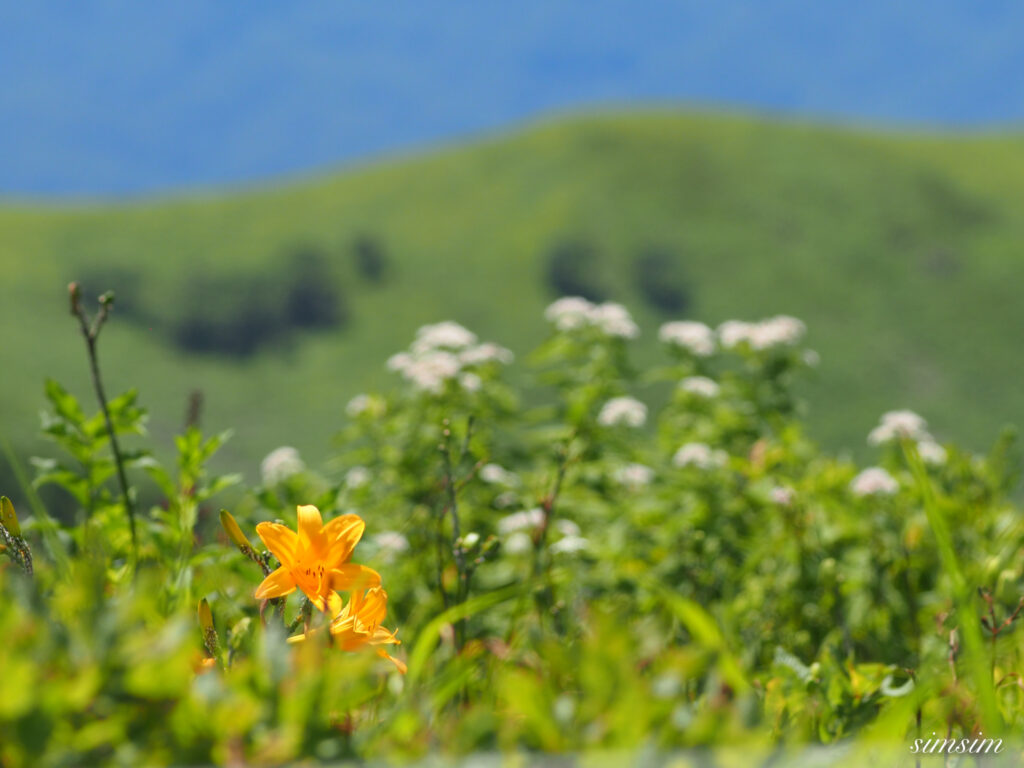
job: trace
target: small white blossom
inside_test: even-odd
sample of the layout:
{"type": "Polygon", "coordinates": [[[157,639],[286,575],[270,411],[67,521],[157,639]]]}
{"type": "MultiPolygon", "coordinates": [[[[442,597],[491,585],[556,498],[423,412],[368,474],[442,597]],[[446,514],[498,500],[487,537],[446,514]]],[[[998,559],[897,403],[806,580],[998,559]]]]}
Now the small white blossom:
{"type": "Polygon", "coordinates": [[[516,484],[517,479],[514,473],[510,472],[497,463],[488,463],[481,467],[479,471],[479,476],[482,481],[491,484],[510,486],[516,484]]]}
{"type": "Polygon", "coordinates": [[[900,440],[904,438],[917,441],[930,440],[931,438],[927,430],[927,423],[924,418],[910,410],[899,410],[883,413],[879,425],[868,434],[868,443],[874,445],[879,445],[900,440]]]}
{"type": "Polygon", "coordinates": [[[462,388],[469,392],[478,392],[482,387],[482,379],[477,374],[469,372],[470,373],[464,373],[459,376],[459,382],[462,388]]]}
{"type": "Polygon", "coordinates": [[[720,393],[720,386],[713,380],[707,377],[701,376],[690,376],[682,380],[679,385],[680,389],[703,398],[714,398],[720,393]]]}
{"type": "Polygon", "coordinates": [[[727,321],[718,327],[718,336],[723,348],[732,349],[747,343],[753,350],[765,350],[779,346],[794,345],[802,339],[806,332],[806,325],[799,319],[784,315],[779,315],[756,323],[734,320],[727,321]]]}
{"type": "Polygon", "coordinates": [[[371,474],[369,470],[362,466],[357,466],[352,468],[346,473],[345,480],[346,486],[351,489],[357,489],[367,484],[371,479],[371,474]]]}
{"type": "Polygon", "coordinates": [[[771,489],[770,495],[772,502],[780,506],[788,507],[794,503],[796,496],[795,491],[791,488],[783,486],[777,486],[771,489]]]}
{"type": "Polygon", "coordinates": [[[707,470],[723,466],[728,462],[728,456],[724,451],[713,449],[705,443],[692,442],[682,445],[673,456],[673,463],[679,467],[693,466],[700,469],[707,470]]]}
{"type": "Polygon", "coordinates": [[[543,523],[544,517],[543,511],[539,508],[534,508],[514,513],[503,518],[498,523],[498,529],[501,534],[508,534],[517,531],[533,529],[538,527],[543,523]]]}
{"type": "Polygon", "coordinates": [[[551,552],[556,554],[569,553],[575,553],[586,549],[588,545],[588,541],[584,538],[574,535],[566,536],[551,544],[550,548],[551,552]]]}
{"type": "Polygon", "coordinates": [[[471,532],[463,537],[462,543],[465,548],[470,549],[474,547],[479,543],[480,539],[480,535],[475,532],[471,532]]]}
{"type": "Polygon", "coordinates": [[[471,347],[459,353],[460,363],[464,365],[480,365],[495,362],[508,365],[514,361],[514,355],[510,350],[492,342],[487,342],[471,347]]]}
{"type": "Polygon", "coordinates": [[[554,526],[556,530],[564,536],[578,536],[581,532],[580,527],[573,521],[562,518],[555,521],[554,526]]]}
{"type": "Polygon", "coordinates": [[[297,450],[293,447],[285,446],[276,449],[267,455],[260,464],[260,474],[263,484],[268,487],[277,485],[288,478],[305,470],[305,466],[297,450]]]}
{"type": "Polygon", "coordinates": [[[563,297],[550,304],[545,311],[545,319],[552,323],[560,331],[576,330],[590,324],[594,306],[591,302],[580,297],[563,297]]]}
{"type": "Polygon", "coordinates": [[[872,467],[861,471],[851,482],[850,487],[852,492],[858,496],[883,495],[887,496],[896,494],[899,489],[899,483],[884,468],[872,467]]]}
{"type": "Polygon", "coordinates": [[[494,506],[500,509],[507,509],[514,506],[518,503],[518,495],[512,491],[506,491],[497,496],[494,501],[494,506]]]}
{"type": "Polygon", "coordinates": [[[345,409],[347,415],[354,418],[367,411],[370,405],[371,401],[370,397],[365,394],[359,394],[352,398],[347,404],[345,409]]]}
{"type": "Polygon", "coordinates": [[[381,550],[396,554],[408,551],[410,546],[408,541],[405,536],[400,533],[391,531],[385,531],[375,535],[373,541],[381,550]]]}
{"type": "Polygon", "coordinates": [[[784,345],[794,345],[802,339],[806,332],[806,327],[804,323],[796,318],[784,315],[780,315],[760,322],[755,325],[752,346],[756,349],[761,350],[784,345]]]}
{"type": "Polygon", "coordinates": [[[442,392],[446,382],[456,377],[459,371],[458,359],[452,353],[443,351],[435,351],[414,359],[401,373],[418,389],[436,394],[442,392]]]}
{"type": "Polygon", "coordinates": [[[476,343],[477,339],[476,335],[456,322],[446,321],[436,324],[424,326],[417,330],[416,338],[411,348],[414,355],[421,355],[438,349],[457,350],[472,346],[476,343]]]}
{"type": "Polygon", "coordinates": [[[597,418],[598,423],[603,426],[625,426],[637,428],[643,426],[647,417],[647,409],[646,405],[632,397],[625,396],[613,398],[605,403],[601,409],[597,418]]]}
{"type": "Polygon", "coordinates": [[[674,346],[688,350],[691,354],[703,357],[709,356],[715,352],[715,340],[714,331],[708,326],[702,323],[693,321],[673,321],[662,325],[659,331],[659,340],[674,346]]]}
{"type": "Polygon", "coordinates": [[[750,343],[754,330],[754,324],[748,322],[736,320],[731,320],[723,323],[718,327],[717,332],[719,340],[722,346],[727,349],[732,349],[743,343],[750,343]]]}
{"type": "Polygon", "coordinates": [[[614,474],[614,478],[619,484],[635,488],[649,485],[654,476],[654,472],[650,467],[637,463],[631,463],[616,469],[614,474]]]}
{"type": "Polygon", "coordinates": [[[524,554],[530,551],[533,546],[533,542],[529,535],[523,532],[514,532],[505,539],[504,550],[511,554],[524,554]]]}
{"type": "Polygon", "coordinates": [[[596,326],[607,335],[621,338],[632,339],[639,335],[639,328],[628,311],[623,305],[613,302],[604,302],[593,309],[591,313],[591,323],[596,326]]]}
{"type": "Polygon", "coordinates": [[[395,372],[403,373],[409,368],[413,361],[412,355],[404,352],[393,354],[388,360],[386,364],[388,369],[395,372]]]}
{"type": "Polygon", "coordinates": [[[936,466],[945,464],[947,460],[947,451],[942,445],[931,439],[925,439],[918,443],[917,448],[921,459],[927,464],[936,466]]]}

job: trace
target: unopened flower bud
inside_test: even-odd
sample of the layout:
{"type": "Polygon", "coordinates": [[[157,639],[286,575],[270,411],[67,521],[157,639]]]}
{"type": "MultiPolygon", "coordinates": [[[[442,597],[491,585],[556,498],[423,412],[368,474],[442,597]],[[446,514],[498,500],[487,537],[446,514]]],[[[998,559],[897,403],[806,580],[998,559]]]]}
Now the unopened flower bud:
{"type": "Polygon", "coordinates": [[[220,521],[229,539],[244,553],[248,550],[252,549],[250,543],[243,533],[232,515],[225,509],[220,510],[220,521]]]}
{"type": "Polygon", "coordinates": [[[70,310],[72,315],[78,315],[80,310],[80,285],[76,282],[72,282],[68,285],[68,289],[70,304],[70,310]]]}
{"type": "Polygon", "coordinates": [[[219,650],[219,644],[216,630],[214,626],[212,614],[208,601],[205,598],[200,601],[198,608],[198,619],[202,633],[204,645],[210,656],[215,658],[218,654],[219,650]]]}
{"type": "Polygon", "coordinates": [[[0,521],[11,535],[21,537],[21,532],[19,522],[12,503],[8,497],[2,496],[0,499],[0,521]]]}

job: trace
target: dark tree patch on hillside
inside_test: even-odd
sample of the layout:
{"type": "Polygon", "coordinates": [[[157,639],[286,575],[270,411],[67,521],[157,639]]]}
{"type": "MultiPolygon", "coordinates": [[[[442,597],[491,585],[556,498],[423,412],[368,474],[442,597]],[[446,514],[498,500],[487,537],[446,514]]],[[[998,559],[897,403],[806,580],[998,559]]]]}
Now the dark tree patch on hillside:
{"type": "Polygon", "coordinates": [[[602,260],[598,250],[588,242],[581,240],[568,240],[555,244],[549,252],[547,259],[547,283],[551,291],[558,296],[579,296],[595,302],[606,301],[610,293],[603,278],[602,260]]]}
{"type": "Polygon", "coordinates": [[[296,328],[321,329],[337,327],[347,319],[347,311],[337,280],[332,272],[327,254],[314,247],[304,246],[296,250],[289,256],[285,270],[288,276],[286,286],[285,313],[288,324],[296,328]]]}
{"type": "Polygon", "coordinates": [[[949,179],[934,173],[922,173],[917,177],[916,190],[923,203],[926,210],[936,225],[944,228],[969,229],[985,225],[995,218],[995,211],[988,202],[980,199],[961,188],[949,179]]]}
{"type": "Polygon", "coordinates": [[[384,247],[376,237],[366,233],[362,233],[355,238],[352,244],[352,255],[357,274],[368,283],[380,284],[385,281],[391,270],[390,260],[384,247]]]}
{"type": "Polygon", "coordinates": [[[281,340],[288,333],[287,305],[273,279],[260,277],[208,278],[195,276],[185,283],[181,305],[182,312],[173,322],[172,338],[175,344],[185,351],[243,357],[253,354],[261,347],[281,340]]]}
{"type": "Polygon", "coordinates": [[[242,358],[255,354],[263,348],[292,341],[296,332],[340,328],[348,319],[347,305],[341,284],[331,268],[328,255],[316,247],[302,246],[290,252],[265,274],[230,276],[192,276],[183,285],[180,314],[170,320],[168,335],[174,344],[184,351],[242,358]]]}
{"type": "Polygon", "coordinates": [[[639,253],[634,262],[634,273],[637,287],[641,295],[650,306],[664,313],[677,315],[689,310],[691,303],[691,291],[682,266],[681,258],[668,249],[657,247],[649,247],[639,253]]]}

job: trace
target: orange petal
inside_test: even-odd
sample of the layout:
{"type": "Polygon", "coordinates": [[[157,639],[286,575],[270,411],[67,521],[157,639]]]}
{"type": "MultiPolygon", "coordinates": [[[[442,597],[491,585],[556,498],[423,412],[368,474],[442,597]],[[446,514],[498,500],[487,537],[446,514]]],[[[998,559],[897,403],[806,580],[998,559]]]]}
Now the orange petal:
{"type": "Polygon", "coordinates": [[[255,595],[256,599],[267,599],[285,596],[292,592],[297,588],[295,582],[290,572],[286,567],[282,566],[268,575],[256,590],[255,595]]]}
{"type": "Polygon", "coordinates": [[[332,621],[341,615],[344,607],[344,602],[340,595],[333,591],[328,594],[326,599],[328,616],[332,618],[332,621]]]}
{"type": "Polygon", "coordinates": [[[325,599],[322,595],[306,595],[309,597],[310,601],[318,610],[322,612],[326,612],[327,608],[327,603],[325,599]]]}
{"type": "Polygon", "coordinates": [[[370,642],[376,645],[385,644],[393,644],[398,645],[402,643],[397,637],[395,631],[389,630],[378,625],[374,631],[372,636],[370,642]]]}
{"type": "Polygon", "coordinates": [[[281,524],[268,522],[262,522],[256,526],[257,533],[267,548],[283,565],[294,566],[297,560],[298,537],[292,530],[281,524]]]}
{"type": "Polygon", "coordinates": [[[327,551],[325,555],[325,560],[328,566],[332,567],[347,562],[365,530],[365,522],[356,514],[346,514],[329,521],[324,528],[327,544],[327,551]]]}
{"type": "Polygon", "coordinates": [[[317,507],[310,505],[301,505],[297,506],[298,539],[301,546],[314,548],[318,552],[322,553],[326,548],[326,539],[324,535],[322,517],[317,507]]]}
{"type": "Polygon", "coordinates": [[[359,618],[370,627],[376,628],[385,618],[387,606],[387,593],[378,585],[366,592],[365,602],[361,608],[359,618]]]}
{"type": "MultiPolygon", "coordinates": [[[[338,591],[351,591],[355,593],[361,593],[368,589],[380,586],[381,580],[379,573],[369,567],[351,563],[345,563],[331,570],[330,575],[330,589],[338,591]]],[[[352,601],[355,602],[355,594],[352,601]]],[[[356,609],[355,604],[352,609],[356,609]]]]}
{"type": "Polygon", "coordinates": [[[403,675],[407,673],[407,665],[400,660],[392,656],[382,649],[378,649],[377,652],[381,657],[385,658],[394,663],[398,671],[403,675]]]}

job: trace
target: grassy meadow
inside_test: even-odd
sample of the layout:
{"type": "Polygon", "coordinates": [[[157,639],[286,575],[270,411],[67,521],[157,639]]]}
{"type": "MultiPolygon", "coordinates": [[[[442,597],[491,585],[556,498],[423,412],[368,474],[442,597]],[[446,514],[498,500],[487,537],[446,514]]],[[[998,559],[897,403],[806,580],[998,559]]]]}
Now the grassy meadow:
{"type": "MultiPolygon", "coordinates": [[[[713,324],[786,312],[806,320],[822,364],[805,386],[812,433],[828,445],[864,453],[863,436],[883,409],[910,406],[929,417],[937,433],[982,448],[1005,422],[1019,422],[1024,405],[1016,347],[1024,309],[1016,294],[1024,271],[1024,139],[1011,136],[902,135],[739,117],[655,113],[559,119],[471,144],[255,190],[225,190],[142,201],[58,205],[9,202],[0,208],[0,356],[0,428],[21,452],[35,451],[43,378],[56,377],[84,398],[88,392],[81,342],[67,311],[63,285],[75,278],[102,291],[106,275],[122,275],[118,305],[142,308],[133,322],[117,307],[103,352],[112,390],[137,385],[151,414],[149,429],[164,447],[182,423],[190,390],[204,391],[208,426],[236,429],[221,461],[252,476],[261,457],[280,444],[296,445],[311,460],[325,457],[350,396],[391,380],[381,362],[423,323],[452,318],[522,354],[545,336],[540,311],[557,294],[546,281],[547,256],[560,241],[586,241],[597,255],[593,272],[607,298],[626,302],[646,327],[676,316],[653,308],[638,294],[635,259],[645,247],[670,253],[688,290],[684,315],[713,324]],[[322,251],[346,303],[349,320],[335,330],[303,333],[240,357],[190,353],[173,345],[161,328],[196,305],[240,300],[247,282],[272,273],[284,252],[307,245],[322,251]],[[368,234],[386,254],[387,271],[379,283],[363,281],[353,267],[352,242],[368,234]]],[[[639,360],[651,360],[656,344],[650,332],[639,341],[639,360]]]]}
{"type": "Polygon", "coordinates": [[[583,764],[698,765],[913,764],[923,755],[958,766],[984,752],[1019,765],[1024,714],[1024,525],[1019,503],[1020,449],[1010,429],[1024,405],[1016,344],[1024,307],[1017,299],[1024,228],[1024,141],[1013,137],[900,136],[737,117],[648,114],[556,120],[510,136],[270,189],[117,204],[9,205],[0,210],[0,438],[32,485],[0,471],[0,766],[406,764],[423,759],[538,764],[552,756],[582,755],[583,764]],[[97,403],[89,371],[97,348],[107,396],[97,403]],[[189,407],[192,392],[203,392],[202,417],[189,407]]]}

